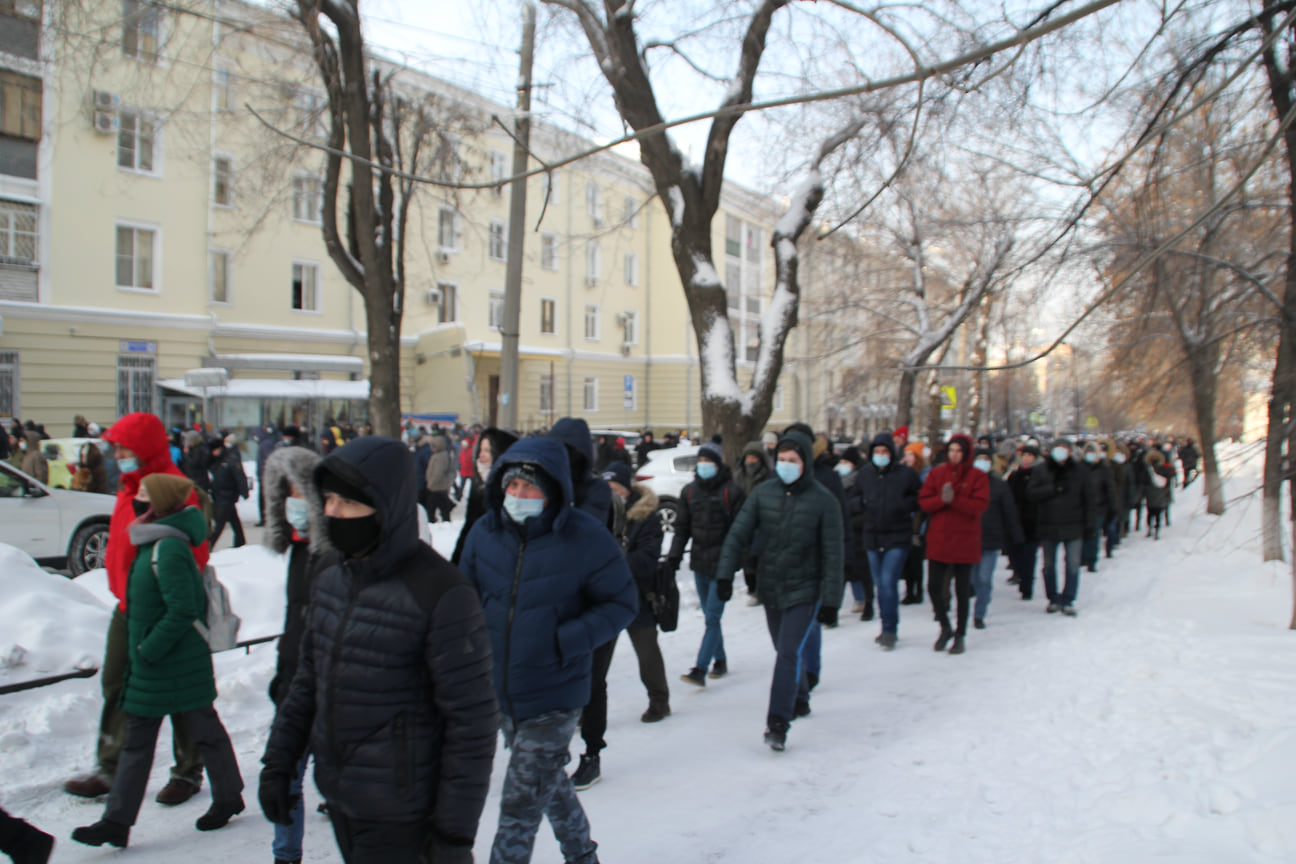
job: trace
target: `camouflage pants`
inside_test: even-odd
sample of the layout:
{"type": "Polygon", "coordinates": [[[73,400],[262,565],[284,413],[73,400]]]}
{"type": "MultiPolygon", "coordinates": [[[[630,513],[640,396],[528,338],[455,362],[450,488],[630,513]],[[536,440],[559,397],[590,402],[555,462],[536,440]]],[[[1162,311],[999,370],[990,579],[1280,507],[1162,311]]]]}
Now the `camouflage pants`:
{"type": "Polygon", "coordinates": [[[553,711],[519,723],[504,715],[501,724],[506,746],[511,752],[502,792],[499,826],[492,846],[490,864],[526,864],[530,861],[535,838],[542,817],[547,817],[567,864],[597,864],[596,845],[591,839],[588,820],[564,768],[570,760],[569,748],[581,711],[553,711]]]}

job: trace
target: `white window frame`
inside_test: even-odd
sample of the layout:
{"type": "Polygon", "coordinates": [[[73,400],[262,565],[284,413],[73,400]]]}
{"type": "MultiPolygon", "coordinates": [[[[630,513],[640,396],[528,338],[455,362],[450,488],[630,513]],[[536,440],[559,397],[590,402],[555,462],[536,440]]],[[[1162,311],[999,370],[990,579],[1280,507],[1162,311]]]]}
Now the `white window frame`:
{"type": "Polygon", "coordinates": [[[624,258],[624,277],[626,285],[634,287],[638,286],[638,257],[636,252],[626,252],[624,258]]]}
{"type": "Polygon", "coordinates": [[[232,209],[235,205],[235,190],[234,186],[235,174],[235,160],[233,155],[218,151],[213,154],[212,181],[212,198],[213,206],[224,209],[232,209]],[[227,167],[225,178],[226,200],[222,202],[219,196],[221,174],[220,165],[223,161],[227,167]]]}
{"type": "Polygon", "coordinates": [[[557,234],[550,232],[541,232],[541,265],[542,269],[557,272],[559,268],[558,238],[557,234]]]}
{"type": "Polygon", "coordinates": [[[601,277],[601,246],[597,238],[586,241],[586,280],[591,285],[596,284],[601,277]]]}
{"type": "Polygon", "coordinates": [[[557,326],[558,324],[557,312],[558,304],[557,299],[553,297],[540,297],[541,307],[539,322],[539,326],[541,335],[556,335],[558,330],[557,326]],[[552,329],[548,330],[544,330],[544,314],[545,304],[551,304],[552,308],[552,329]]]}
{"type": "Polygon", "coordinates": [[[630,345],[638,345],[638,315],[637,310],[625,310],[625,324],[623,327],[623,344],[630,345]]]}
{"type": "Polygon", "coordinates": [[[501,220],[493,219],[489,221],[488,232],[488,259],[495,261],[506,262],[508,253],[508,231],[507,224],[501,220]]]}
{"type": "Polygon", "coordinates": [[[554,172],[548,172],[540,175],[541,179],[541,197],[540,201],[543,206],[545,200],[545,196],[548,195],[548,204],[552,206],[556,206],[560,205],[561,176],[554,172]],[[551,182],[551,174],[553,178],[551,182]]]}
{"type": "MultiPolygon", "coordinates": [[[[12,417],[21,417],[21,352],[17,350],[0,350],[0,378],[7,386],[8,406],[0,401],[0,415],[12,417]]],[[[0,387],[0,392],[6,389],[0,387]]]]}
{"type": "Polygon", "coordinates": [[[0,199],[0,219],[4,219],[0,226],[0,264],[13,264],[29,266],[35,266],[38,260],[39,248],[40,209],[37,205],[24,202],[0,199]],[[32,219],[32,231],[20,230],[17,226],[18,216],[32,219]],[[31,255],[27,256],[17,254],[20,243],[30,243],[31,255]]]}
{"type": "Polygon", "coordinates": [[[586,204],[591,223],[596,228],[603,227],[602,201],[600,188],[595,180],[589,179],[586,184],[586,204]]]}
{"type": "Polygon", "coordinates": [[[437,233],[438,251],[450,254],[458,253],[461,230],[460,216],[456,208],[448,205],[440,205],[438,212],[438,222],[437,233]],[[452,245],[446,245],[447,238],[452,245]]]}
{"type": "Polygon", "coordinates": [[[320,315],[323,311],[323,292],[322,267],[318,261],[293,258],[291,266],[290,277],[290,311],[294,313],[320,315]],[[296,277],[296,271],[298,267],[313,269],[315,276],[315,308],[298,308],[292,305],[291,289],[296,277]]]}
{"type": "Polygon", "coordinates": [[[163,172],[163,136],[161,123],[150,113],[134,108],[124,108],[118,111],[119,125],[117,139],[116,163],[118,170],[143,176],[160,177],[163,172]],[[140,154],[141,126],[146,123],[150,126],[151,156],[151,165],[147,168],[140,168],[140,154]],[[122,145],[123,135],[132,135],[133,143],[132,165],[122,165],[121,161],[123,149],[122,145]],[[128,119],[134,123],[128,130],[128,119]]]}
{"type": "Polygon", "coordinates": [[[489,154],[489,172],[491,181],[495,184],[491,189],[491,194],[497,198],[502,197],[504,180],[508,175],[508,156],[503,151],[491,150],[489,154]]]}
{"type": "MultiPolygon", "coordinates": [[[[540,377],[539,384],[539,396],[540,412],[546,414],[551,414],[555,412],[554,385],[554,380],[552,376],[547,374],[540,377]]],[[[0,371],[4,371],[1,366],[0,371]]]]}
{"type": "Polygon", "coordinates": [[[229,305],[233,304],[232,291],[232,274],[233,254],[231,250],[212,246],[209,250],[208,285],[210,302],[219,305],[229,305]],[[217,299],[216,292],[217,259],[223,259],[224,265],[224,286],[225,300],[217,299]]]}
{"type": "Polygon", "coordinates": [[[222,64],[216,66],[213,70],[213,111],[223,113],[235,111],[237,76],[227,65],[222,64]]]}
{"type": "Polygon", "coordinates": [[[117,290],[130,293],[159,294],[162,289],[162,227],[155,223],[149,223],[126,220],[117,220],[114,224],[113,244],[114,252],[114,280],[117,290]],[[117,250],[117,233],[122,229],[134,231],[136,235],[133,239],[132,264],[132,280],[138,276],[138,232],[145,231],[152,233],[151,265],[152,287],[145,287],[117,284],[117,260],[120,256],[117,250]]]}
{"type": "Polygon", "coordinates": [[[489,292],[488,315],[488,328],[495,331],[502,331],[504,320],[505,294],[504,290],[492,290],[489,292]]]}
{"type": "Polygon", "coordinates": [[[601,340],[601,313],[599,304],[585,304],[584,312],[583,327],[584,337],[586,341],[596,342],[601,340]]]}
{"type": "Polygon", "coordinates": [[[322,223],[323,198],[325,179],[323,175],[307,172],[297,172],[293,177],[293,188],[292,215],[295,222],[305,224],[318,225],[322,223]],[[315,207],[313,213],[307,206],[314,197],[315,207]],[[318,189],[318,196],[312,194],[311,183],[318,189]]]}
{"type": "Polygon", "coordinates": [[[157,370],[157,356],[149,354],[121,354],[117,356],[116,371],[116,392],[119,415],[140,411],[152,413],[156,402],[157,370]],[[148,388],[147,394],[141,394],[146,401],[135,400],[137,387],[134,379],[137,373],[147,374],[148,388]],[[122,376],[124,372],[129,378],[126,390],[126,402],[122,402],[122,376]]]}
{"type": "Polygon", "coordinates": [[[436,286],[437,290],[441,292],[441,300],[438,306],[438,323],[455,323],[459,321],[459,283],[444,281],[437,281],[436,286]]]}
{"type": "Polygon", "coordinates": [[[627,226],[632,229],[638,229],[638,222],[639,202],[636,197],[629,195],[625,195],[623,201],[624,221],[627,226]]]}
{"type": "Polygon", "coordinates": [[[583,383],[583,410],[587,412],[599,412],[598,402],[599,380],[597,376],[585,376],[583,383]]]}
{"type": "Polygon", "coordinates": [[[161,63],[164,57],[163,46],[165,41],[166,23],[163,6],[148,0],[123,0],[122,4],[120,49],[123,55],[140,62],[156,65],[161,63]],[[154,15],[154,44],[151,58],[140,48],[140,35],[144,32],[141,25],[148,10],[154,15]],[[135,28],[128,28],[126,7],[129,2],[135,5],[139,11],[137,15],[138,21],[135,28]],[[129,52],[126,43],[127,35],[130,29],[136,30],[136,46],[134,54],[129,52]]]}

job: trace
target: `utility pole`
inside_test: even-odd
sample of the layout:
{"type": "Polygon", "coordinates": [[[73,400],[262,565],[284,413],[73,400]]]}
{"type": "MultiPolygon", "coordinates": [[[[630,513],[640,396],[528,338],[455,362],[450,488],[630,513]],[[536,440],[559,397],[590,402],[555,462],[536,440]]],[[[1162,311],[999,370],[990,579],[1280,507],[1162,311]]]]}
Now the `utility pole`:
{"type": "Polygon", "coordinates": [[[531,94],[536,12],[534,3],[529,0],[523,5],[523,32],[518,89],[518,112],[515,122],[515,138],[512,172],[515,179],[511,182],[508,253],[502,333],[499,418],[503,428],[517,429],[519,369],[518,347],[525,232],[527,179],[522,176],[528,169],[531,94]]]}

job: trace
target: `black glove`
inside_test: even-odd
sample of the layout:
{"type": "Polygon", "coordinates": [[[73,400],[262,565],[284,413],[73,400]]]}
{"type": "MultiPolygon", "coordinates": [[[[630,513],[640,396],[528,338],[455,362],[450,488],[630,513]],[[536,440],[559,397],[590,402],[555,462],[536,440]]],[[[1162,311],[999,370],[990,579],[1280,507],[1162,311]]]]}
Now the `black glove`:
{"type": "Polygon", "coordinates": [[[732,598],[733,592],[733,579],[719,579],[716,584],[716,597],[722,602],[727,602],[732,598]]]}
{"type": "Polygon", "coordinates": [[[681,557],[671,557],[666,560],[666,564],[668,565],[672,572],[678,571],[682,561],[681,557]]]}
{"type": "Polygon", "coordinates": [[[818,612],[817,618],[820,623],[830,628],[838,626],[838,609],[833,607],[821,606],[818,612]]]}
{"type": "Polygon", "coordinates": [[[465,845],[447,842],[438,832],[432,831],[428,836],[423,845],[421,859],[424,864],[473,864],[472,844],[465,845]]]}
{"type": "Polygon", "coordinates": [[[290,793],[290,786],[292,779],[290,775],[280,770],[267,766],[261,771],[258,794],[258,800],[265,816],[272,823],[288,826],[293,823],[293,813],[301,796],[290,793]]]}

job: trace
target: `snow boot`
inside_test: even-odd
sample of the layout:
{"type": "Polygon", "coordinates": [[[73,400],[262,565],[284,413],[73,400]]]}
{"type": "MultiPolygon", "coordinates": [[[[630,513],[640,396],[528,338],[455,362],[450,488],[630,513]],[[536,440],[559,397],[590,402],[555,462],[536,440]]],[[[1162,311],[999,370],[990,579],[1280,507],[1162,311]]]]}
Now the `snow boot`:
{"type": "Polygon", "coordinates": [[[875,641],[885,650],[894,650],[898,640],[897,634],[883,632],[875,641]]]}
{"type": "Polygon", "coordinates": [[[573,788],[580,792],[586,790],[601,780],[600,756],[596,755],[582,755],[577,769],[571,777],[573,788]]]}
{"type": "Polygon", "coordinates": [[[794,710],[794,718],[799,718],[809,716],[811,713],[810,701],[798,699],[795,703],[794,710]]]}
{"type": "Polygon", "coordinates": [[[661,721],[671,714],[669,704],[664,702],[651,702],[648,708],[641,717],[641,721],[645,723],[652,723],[661,721]]]}
{"type": "Polygon", "coordinates": [[[6,816],[6,823],[0,835],[0,852],[10,857],[15,864],[47,864],[55,842],[53,837],[24,821],[6,816]]]}
{"type": "Polygon", "coordinates": [[[954,636],[953,630],[943,627],[940,634],[934,645],[934,651],[945,651],[950,641],[954,636]]]}
{"type": "Polygon", "coordinates": [[[974,618],[974,628],[981,630],[986,629],[985,619],[981,618],[974,618]]]}
{"type": "Polygon", "coordinates": [[[157,803],[167,806],[176,806],[189,800],[199,791],[200,785],[178,777],[171,777],[159,792],[155,799],[157,803]]]}
{"type": "Polygon", "coordinates": [[[109,820],[103,819],[89,826],[77,827],[72,834],[72,840],[91,846],[101,846],[107,844],[121,848],[126,848],[129,840],[130,826],[109,820]]]}
{"type": "Polygon", "coordinates": [[[94,773],[71,779],[65,782],[64,791],[75,796],[89,798],[96,798],[108,794],[111,790],[111,780],[98,773],[94,773]]]}
{"type": "Polygon", "coordinates": [[[770,721],[764,734],[764,742],[774,751],[781,752],[785,750],[786,740],[789,724],[787,720],[775,716],[770,721]]]}
{"type": "Polygon", "coordinates": [[[860,620],[866,622],[874,620],[875,614],[873,601],[870,599],[865,603],[860,616],[860,620]]]}
{"type": "Polygon", "coordinates": [[[952,643],[947,652],[952,655],[961,654],[965,652],[965,637],[961,636],[955,636],[952,643]]]}
{"type": "Polygon", "coordinates": [[[692,667],[689,672],[681,676],[681,680],[686,683],[692,684],[698,687],[706,687],[706,673],[697,667],[692,667]]]}
{"type": "Polygon", "coordinates": [[[1061,607],[1061,611],[1063,615],[1070,617],[1076,617],[1077,613],[1075,609],[1072,605],[1068,604],[1061,607]]]}
{"type": "Polygon", "coordinates": [[[209,831],[216,830],[226,825],[232,817],[244,811],[245,807],[243,800],[240,796],[230,801],[214,801],[206,813],[196,820],[195,827],[200,831],[209,831]]]}
{"type": "Polygon", "coordinates": [[[724,660],[714,660],[711,671],[707,674],[710,679],[719,679],[727,676],[727,662],[724,660]]]}
{"type": "Polygon", "coordinates": [[[1051,601],[1046,608],[1046,613],[1051,614],[1061,611],[1062,607],[1059,603],[1051,601]]]}

